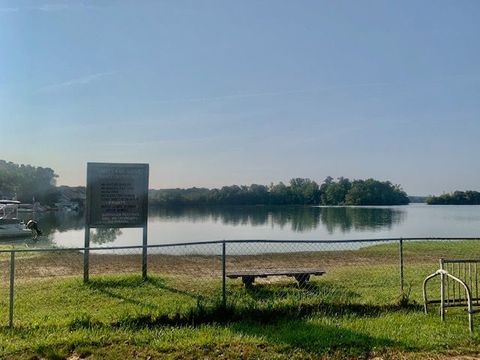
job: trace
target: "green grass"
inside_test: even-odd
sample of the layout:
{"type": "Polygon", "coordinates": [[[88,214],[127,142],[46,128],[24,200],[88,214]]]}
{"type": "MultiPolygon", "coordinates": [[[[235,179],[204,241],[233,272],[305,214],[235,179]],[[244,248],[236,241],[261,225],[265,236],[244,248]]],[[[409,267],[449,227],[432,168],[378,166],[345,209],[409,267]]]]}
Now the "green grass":
{"type": "MultiPolygon", "coordinates": [[[[480,244],[478,240],[455,240],[439,241],[426,240],[422,241],[403,241],[403,252],[406,259],[410,257],[415,258],[425,256],[434,256],[437,258],[450,256],[453,257],[457,257],[480,258],[480,254],[478,252],[480,248],[480,244]]],[[[398,256],[399,248],[397,243],[386,243],[363,248],[359,250],[359,253],[373,255],[371,254],[391,255],[398,256]]]]}
{"type": "MultiPolygon", "coordinates": [[[[411,288],[408,305],[400,306],[398,267],[395,263],[361,266],[342,265],[313,280],[310,289],[300,289],[289,279],[255,285],[254,290],[244,289],[239,280],[227,280],[228,303],[225,310],[219,302],[221,293],[220,280],[211,278],[197,278],[159,274],[153,275],[145,282],[135,275],[94,276],[89,284],[83,284],[80,277],[36,279],[24,279],[16,285],[15,329],[8,329],[8,285],[4,282],[0,283],[0,324],[6,325],[0,328],[0,359],[31,359],[35,358],[62,359],[74,355],[94,359],[143,358],[192,359],[202,358],[263,359],[370,358],[377,356],[388,358],[434,358],[450,355],[479,353],[480,331],[471,336],[468,331],[466,314],[460,309],[449,309],[446,322],[442,324],[435,310],[428,315],[423,314],[421,306],[421,282],[425,276],[436,269],[437,261],[425,260],[425,256],[472,256],[477,250],[472,242],[456,242],[456,246],[442,243],[420,242],[405,246],[406,262],[406,288],[411,288]]],[[[379,245],[357,251],[363,256],[394,255],[399,248],[393,245],[379,245]]],[[[435,283],[431,289],[433,294],[438,291],[435,283]]]]}

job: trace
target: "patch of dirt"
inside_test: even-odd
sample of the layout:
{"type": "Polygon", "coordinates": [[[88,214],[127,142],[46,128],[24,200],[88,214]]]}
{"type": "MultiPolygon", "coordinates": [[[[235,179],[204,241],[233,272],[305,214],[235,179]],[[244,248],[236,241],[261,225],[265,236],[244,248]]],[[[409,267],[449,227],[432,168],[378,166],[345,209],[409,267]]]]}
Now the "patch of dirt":
{"type": "MultiPolygon", "coordinates": [[[[302,268],[315,268],[329,272],[337,268],[385,265],[398,266],[398,256],[393,255],[387,255],[375,252],[368,253],[361,250],[350,250],[348,251],[329,251],[278,253],[273,253],[254,255],[233,255],[227,256],[226,264],[228,271],[236,271],[257,269],[302,268]]],[[[78,276],[83,274],[83,252],[63,252],[59,251],[38,253],[33,256],[20,257],[16,259],[16,281],[45,277],[66,276],[78,276]]],[[[149,254],[148,259],[148,268],[150,272],[171,275],[185,275],[199,277],[220,277],[222,266],[221,256],[215,255],[183,255],[149,254]]],[[[141,273],[142,254],[99,254],[92,251],[90,255],[90,274],[141,273]]],[[[414,263],[437,264],[438,258],[422,254],[408,259],[410,264],[414,263]]],[[[9,260],[0,260],[0,268],[9,269],[9,260]]]]}

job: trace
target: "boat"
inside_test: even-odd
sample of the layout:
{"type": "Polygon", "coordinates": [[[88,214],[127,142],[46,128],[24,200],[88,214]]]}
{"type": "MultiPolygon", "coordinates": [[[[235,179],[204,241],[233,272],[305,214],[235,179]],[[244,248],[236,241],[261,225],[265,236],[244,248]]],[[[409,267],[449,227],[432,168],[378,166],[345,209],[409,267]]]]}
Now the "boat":
{"type": "Polygon", "coordinates": [[[0,200],[0,239],[9,238],[24,237],[33,236],[30,230],[26,229],[24,222],[18,218],[18,207],[21,202],[14,200],[0,200]]]}

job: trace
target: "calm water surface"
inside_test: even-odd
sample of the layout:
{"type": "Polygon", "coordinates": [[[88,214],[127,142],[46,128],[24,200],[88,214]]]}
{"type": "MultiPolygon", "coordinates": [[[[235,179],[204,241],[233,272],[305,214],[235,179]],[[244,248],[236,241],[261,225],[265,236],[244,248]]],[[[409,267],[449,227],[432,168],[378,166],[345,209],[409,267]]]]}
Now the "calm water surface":
{"type": "MultiPolygon", "coordinates": [[[[336,240],[396,237],[468,237],[480,236],[480,206],[429,206],[422,203],[405,206],[379,207],[260,207],[191,208],[159,209],[150,211],[148,234],[150,244],[156,244],[231,239],[336,240]]],[[[83,215],[70,212],[45,213],[36,216],[45,235],[36,246],[53,246],[72,247],[83,246],[83,215]]],[[[93,229],[92,234],[92,246],[133,245],[141,245],[142,234],[140,229],[117,229],[97,230],[93,229]]],[[[29,214],[23,214],[24,218],[29,218],[29,214]]]]}

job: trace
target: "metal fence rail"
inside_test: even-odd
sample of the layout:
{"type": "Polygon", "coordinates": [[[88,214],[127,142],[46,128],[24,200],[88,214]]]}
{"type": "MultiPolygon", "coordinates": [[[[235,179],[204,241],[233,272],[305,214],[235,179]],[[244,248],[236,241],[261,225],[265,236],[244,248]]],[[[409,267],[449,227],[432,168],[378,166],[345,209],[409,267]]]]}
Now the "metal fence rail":
{"type": "MultiPolygon", "coordinates": [[[[421,289],[419,283],[430,269],[434,269],[440,257],[461,257],[480,249],[480,238],[414,238],[355,239],[351,240],[224,240],[188,243],[172,243],[147,246],[148,256],[144,258],[144,246],[120,246],[61,248],[17,248],[0,250],[0,323],[12,327],[18,323],[24,327],[39,321],[48,321],[49,312],[59,311],[42,302],[58,281],[75,281],[75,291],[81,291],[82,278],[87,291],[82,296],[108,297],[126,313],[141,303],[142,309],[160,314],[164,310],[146,300],[141,302],[133,294],[141,289],[135,279],[149,281],[149,286],[161,296],[168,292],[171,305],[169,312],[176,311],[184,306],[183,302],[194,305],[200,301],[217,303],[224,307],[228,304],[243,304],[290,301],[307,302],[329,301],[342,303],[355,301],[387,303],[413,292],[412,297],[416,298],[421,289]],[[36,318],[26,316],[35,305],[36,318]],[[134,287],[127,295],[118,289],[134,287]]],[[[61,294],[69,302],[75,294],[61,294]]],[[[92,310],[78,309],[87,313],[92,310]]]]}

